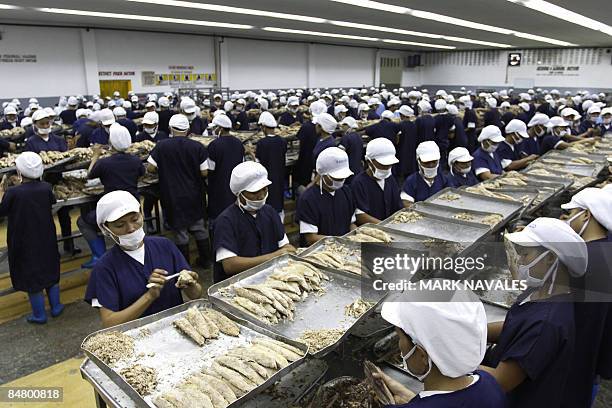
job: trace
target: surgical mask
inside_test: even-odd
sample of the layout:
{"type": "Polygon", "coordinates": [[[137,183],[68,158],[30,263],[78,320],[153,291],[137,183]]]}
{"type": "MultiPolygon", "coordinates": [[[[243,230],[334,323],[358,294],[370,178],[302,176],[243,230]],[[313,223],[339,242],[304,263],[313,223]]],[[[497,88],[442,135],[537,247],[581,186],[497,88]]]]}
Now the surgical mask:
{"type": "Polygon", "coordinates": [[[425,178],[432,179],[436,177],[438,173],[438,169],[439,165],[434,166],[436,167],[430,168],[424,167],[420,165],[419,166],[421,170],[422,174],[425,178]]]}
{"type": "Polygon", "coordinates": [[[561,130],[557,132],[554,132],[558,135],[556,136],[562,137],[567,135],[568,133],[566,129],[562,129],[564,130],[561,130]]]}
{"type": "Polygon", "coordinates": [[[541,288],[551,275],[552,274],[551,284],[549,290],[549,294],[552,293],[553,286],[556,279],[556,274],[559,262],[558,257],[555,261],[547,271],[543,277],[544,278],[538,278],[532,277],[529,273],[530,269],[536,265],[550,253],[550,250],[547,250],[527,265],[518,265],[517,270],[518,279],[526,281],[527,286],[531,288],[541,288]]]}
{"type": "MultiPolygon", "coordinates": [[[[130,251],[138,249],[145,237],[145,233],[142,225],[140,228],[128,234],[122,235],[118,235],[110,234],[111,238],[120,246],[130,251]]],[[[111,231],[106,227],[104,228],[109,232],[111,231]]]]}
{"type": "Polygon", "coordinates": [[[383,180],[384,180],[391,176],[392,171],[391,169],[383,170],[376,168],[376,166],[370,161],[372,171],[373,175],[376,179],[383,180]]]}
{"type": "MultiPolygon", "coordinates": [[[[324,182],[327,187],[334,191],[336,191],[340,189],[344,186],[345,181],[344,179],[340,180],[335,180],[332,178],[328,176],[331,181],[331,185],[323,180],[325,176],[321,176],[321,182],[324,182]]],[[[321,187],[322,189],[322,184],[321,187]]]]}
{"type": "Polygon", "coordinates": [[[594,115],[590,116],[590,118],[592,122],[597,122],[597,121],[599,117],[599,115],[594,115]]]}
{"type": "Polygon", "coordinates": [[[296,113],[297,112],[297,108],[295,107],[290,107],[289,106],[288,111],[292,113],[296,113]]]}
{"type": "Polygon", "coordinates": [[[488,145],[486,148],[484,143],[482,144],[483,150],[484,150],[489,153],[493,153],[497,150],[498,146],[498,144],[492,144],[488,142],[486,144],[488,145]]]}
{"type": "Polygon", "coordinates": [[[185,116],[187,117],[189,121],[191,121],[195,119],[196,115],[195,113],[191,113],[193,114],[189,114],[185,116]]]}
{"type": "Polygon", "coordinates": [[[402,359],[402,365],[404,370],[421,382],[428,376],[431,371],[432,367],[432,362],[430,357],[428,355],[428,368],[425,373],[418,375],[412,372],[411,371],[408,366],[407,360],[413,355],[416,350],[417,346],[416,345],[405,355],[400,355],[402,359]]]}
{"type": "Polygon", "coordinates": [[[247,199],[241,192],[241,194],[244,199],[246,203],[247,204],[242,204],[239,199],[240,206],[246,211],[257,211],[261,209],[265,204],[268,196],[268,192],[262,200],[251,200],[247,199]]]}
{"type": "Polygon", "coordinates": [[[536,126],[534,129],[534,133],[539,137],[544,135],[546,131],[545,130],[544,128],[540,126],[536,126]]]}
{"type": "Polygon", "coordinates": [[[44,128],[36,127],[36,132],[41,135],[49,135],[51,132],[51,128],[44,128]]]}
{"type": "Polygon", "coordinates": [[[16,123],[17,119],[11,119],[7,118],[7,121],[10,123],[16,123]]]}
{"type": "Polygon", "coordinates": [[[236,106],[236,111],[241,112],[244,110],[244,107],[240,106],[236,106]]]}
{"type": "MultiPolygon", "coordinates": [[[[586,211],[587,210],[582,210],[564,222],[571,226],[571,223],[586,211]]],[[[579,237],[580,236],[583,234],[587,227],[590,220],[590,217],[583,225],[578,233],[579,237]]]]}
{"type": "Polygon", "coordinates": [[[143,128],[146,133],[151,134],[155,134],[157,131],[157,126],[153,128],[143,128]]]}
{"type": "Polygon", "coordinates": [[[466,168],[456,168],[457,172],[461,174],[466,174],[470,173],[470,172],[472,168],[473,167],[469,166],[466,168]]]}

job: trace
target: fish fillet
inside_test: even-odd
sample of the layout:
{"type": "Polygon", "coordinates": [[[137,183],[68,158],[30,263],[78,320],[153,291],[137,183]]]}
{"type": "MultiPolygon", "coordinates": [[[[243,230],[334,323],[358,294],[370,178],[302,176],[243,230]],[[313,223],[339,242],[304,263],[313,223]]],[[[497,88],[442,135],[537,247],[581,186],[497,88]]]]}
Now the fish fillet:
{"type": "Polygon", "coordinates": [[[207,325],[211,334],[212,338],[218,338],[219,334],[220,331],[218,327],[212,320],[207,317],[209,316],[204,315],[199,312],[198,312],[203,318],[207,325]]]}
{"type": "Polygon", "coordinates": [[[253,344],[248,350],[254,350],[258,352],[264,353],[269,356],[273,358],[276,362],[276,366],[279,368],[283,368],[289,365],[289,362],[284,356],[269,348],[253,344]]]}
{"type": "Polygon", "coordinates": [[[217,358],[214,360],[220,365],[229,368],[239,373],[244,377],[251,381],[257,385],[261,384],[266,380],[261,376],[252,368],[246,363],[240,359],[235,357],[225,355],[217,358]]]}
{"type": "Polygon", "coordinates": [[[369,227],[363,227],[358,230],[363,234],[368,235],[380,240],[380,241],[385,242],[391,242],[392,238],[384,231],[369,227]]]}
{"type": "Polygon", "coordinates": [[[200,346],[205,345],[205,338],[200,335],[196,330],[189,322],[186,318],[179,318],[172,323],[177,329],[190,338],[200,346]]]}
{"type": "MultiPolygon", "coordinates": [[[[295,295],[300,296],[301,292],[298,287],[297,289],[293,286],[290,285],[286,282],[281,281],[273,279],[268,279],[264,284],[274,289],[285,292],[290,292],[295,295]]],[[[287,295],[293,299],[293,297],[288,294],[287,295]]]]}
{"type": "Polygon", "coordinates": [[[206,309],[200,312],[212,321],[218,327],[221,332],[227,335],[237,337],[240,333],[240,327],[234,322],[230,319],[224,315],[215,310],[211,309],[206,309]]]}
{"type": "Polygon", "coordinates": [[[253,340],[253,343],[259,346],[261,346],[271,350],[283,356],[287,361],[292,362],[298,360],[302,357],[302,353],[297,353],[265,339],[258,338],[253,340]]]}
{"type": "Polygon", "coordinates": [[[214,361],[211,368],[217,373],[225,380],[238,389],[246,394],[255,388],[255,384],[254,384],[237,372],[231,369],[222,366],[215,362],[214,361]]]}
{"type": "Polygon", "coordinates": [[[247,288],[241,287],[234,287],[234,292],[239,296],[243,297],[252,301],[259,304],[270,304],[273,302],[269,298],[254,291],[247,288]]]}
{"type": "Polygon", "coordinates": [[[218,391],[208,382],[200,376],[192,376],[186,380],[185,384],[189,385],[190,384],[192,385],[201,392],[207,395],[210,399],[214,407],[215,408],[224,408],[231,403],[227,400],[226,400],[222,394],[218,391]]]}
{"type": "Polygon", "coordinates": [[[380,240],[365,234],[360,233],[356,233],[356,234],[346,237],[350,240],[356,242],[384,242],[380,240]]]}
{"type": "Polygon", "coordinates": [[[239,305],[257,316],[262,317],[268,318],[272,317],[272,314],[262,307],[248,299],[244,298],[240,296],[234,296],[233,301],[239,305]]]}
{"type": "MultiPolygon", "coordinates": [[[[300,356],[300,357],[304,355],[304,352],[298,348],[289,344],[276,340],[268,338],[265,338],[266,342],[277,345],[284,348],[289,350],[300,356]]],[[[252,342],[256,343],[255,341],[252,342]]]]}
{"type": "Polygon", "coordinates": [[[234,402],[238,398],[226,382],[215,377],[207,374],[202,373],[194,374],[194,377],[200,378],[207,383],[222,395],[224,399],[230,403],[234,402]]]}
{"type": "Polygon", "coordinates": [[[200,335],[206,339],[210,339],[214,337],[213,336],[211,330],[209,326],[200,312],[195,307],[189,308],[185,316],[186,320],[193,326],[200,335]]]}
{"type": "Polygon", "coordinates": [[[163,398],[163,395],[158,395],[153,401],[154,405],[159,408],[176,408],[176,406],[172,403],[163,398]]]}
{"type": "Polygon", "coordinates": [[[281,367],[276,363],[278,361],[264,351],[260,351],[252,348],[253,347],[244,348],[246,347],[238,347],[228,351],[227,355],[232,355],[244,359],[251,359],[263,366],[267,368],[276,369],[281,367]]]}

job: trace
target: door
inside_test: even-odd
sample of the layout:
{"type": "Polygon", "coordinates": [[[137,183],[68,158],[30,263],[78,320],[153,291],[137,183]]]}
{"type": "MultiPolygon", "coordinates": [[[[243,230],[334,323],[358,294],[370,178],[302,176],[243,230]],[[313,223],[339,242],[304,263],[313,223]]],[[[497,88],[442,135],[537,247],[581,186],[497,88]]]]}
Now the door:
{"type": "Polygon", "coordinates": [[[113,98],[113,94],[115,91],[119,91],[122,98],[126,99],[128,95],[128,92],[132,90],[131,80],[99,80],[101,98],[109,97],[113,98]]]}
{"type": "Polygon", "coordinates": [[[401,58],[381,57],[380,62],[380,84],[385,84],[387,89],[399,88],[401,83],[402,75],[402,64],[401,58]]]}

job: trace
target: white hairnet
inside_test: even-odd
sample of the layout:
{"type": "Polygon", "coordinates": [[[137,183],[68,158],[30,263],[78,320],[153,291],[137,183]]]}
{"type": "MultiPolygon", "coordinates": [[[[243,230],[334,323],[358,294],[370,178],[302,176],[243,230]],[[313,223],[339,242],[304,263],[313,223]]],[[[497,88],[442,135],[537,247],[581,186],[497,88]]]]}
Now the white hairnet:
{"type": "Polygon", "coordinates": [[[258,124],[263,125],[269,128],[275,128],[278,126],[277,122],[274,117],[270,112],[265,111],[260,114],[260,116],[258,122],[258,124]]]}
{"type": "Polygon", "coordinates": [[[326,112],[327,108],[326,104],[324,102],[320,101],[315,101],[310,105],[309,109],[313,116],[317,116],[325,112],[326,112]]]}
{"type": "Polygon", "coordinates": [[[120,151],[125,151],[131,144],[131,136],[128,129],[118,123],[114,123],[110,126],[109,137],[109,143],[115,150],[120,151]]]}
{"type": "Polygon", "coordinates": [[[231,173],[230,180],[230,189],[234,195],[237,195],[244,191],[252,192],[256,192],[271,184],[271,182],[268,178],[268,173],[265,167],[258,162],[246,161],[235,166],[231,173]]]}
{"type": "Polygon", "coordinates": [[[132,194],[126,191],[118,190],[105,194],[98,202],[96,208],[96,221],[99,227],[102,231],[106,231],[103,227],[106,222],[113,222],[126,215],[133,212],[140,212],[140,203],[132,194]]]}
{"type": "Polygon", "coordinates": [[[44,171],[44,166],[41,157],[36,153],[27,151],[20,154],[15,161],[16,167],[18,171],[21,175],[30,179],[39,179],[42,175],[44,171]]]}
{"type": "Polygon", "coordinates": [[[232,123],[230,118],[226,115],[218,115],[213,118],[212,124],[221,127],[225,129],[232,129],[232,123]]]}
{"type": "Polygon", "coordinates": [[[356,129],[358,126],[356,119],[350,116],[346,116],[340,123],[340,125],[345,125],[352,129],[356,129]]]}
{"type": "Polygon", "coordinates": [[[431,111],[431,107],[430,103],[425,100],[421,100],[418,104],[419,110],[422,112],[429,112],[431,111]]]}
{"type": "Polygon", "coordinates": [[[602,189],[591,187],[582,190],[574,195],[569,203],[561,205],[561,208],[568,210],[578,208],[588,210],[597,221],[608,231],[612,232],[612,194],[606,194],[602,189]]]}
{"type": "Polygon", "coordinates": [[[336,129],[338,124],[335,118],[331,115],[327,113],[323,113],[313,118],[313,123],[320,125],[323,130],[327,133],[332,134],[336,129]]]}

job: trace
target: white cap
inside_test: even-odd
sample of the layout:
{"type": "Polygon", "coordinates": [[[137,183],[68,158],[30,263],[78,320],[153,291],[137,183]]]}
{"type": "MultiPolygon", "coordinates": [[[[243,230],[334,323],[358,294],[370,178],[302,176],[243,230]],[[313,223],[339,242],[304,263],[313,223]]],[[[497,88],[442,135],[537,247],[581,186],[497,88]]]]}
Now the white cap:
{"type": "Polygon", "coordinates": [[[104,231],[103,225],[107,222],[111,222],[115,221],[129,213],[140,212],[140,203],[132,194],[126,191],[118,190],[104,195],[98,202],[96,208],[96,221],[101,230],[104,231]]]}
{"type": "Polygon", "coordinates": [[[38,104],[38,99],[36,98],[30,98],[28,101],[29,104],[36,103],[34,104],[38,104]]]}
{"type": "Polygon", "coordinates": [[[20,128],[21,126],[22,128],[33,124],[32,119],[31,117],[25,117],[21,120],[20,124],[20,128]]]}
{"type": "Polygon", "coordinates": [[[288,98],[287,103],[288,106],[298,106],[299,104],[299,98],[294,96],[288,98]]]}
{"type": "Polygon", "coordinates": [[[17,113],[17,111],[13,105],[9,104],[4,109],[4,115],[16,115],[17,113]]]}
{"type": "Polygon", "coordinates": [[[518,119],[513,119],[506,125],[505,130],[506,134],[513,133],[518,133],[521,137],[526,138],[530,137],[529,136],[527,132],[527,128],[526,124],[522,121],[518,119]]]}
{"type": "Polygon", "coordinates": [[[447,92],[445,90],[441,89],[437,91],[436,91],[435,95],[438,96],[447,96],[447,92]]]}
{"type": "Polygon", "coordinates": [[[441,111],[446,109],[447,103],[444,99],[439,99],[434,102],[434,106],[436,110],[437,111],[441,111]]]}
{"type": "Polygon", "coordinates": [[[327,113],[322,113],[319,115],[312,118],[312,123],[320,125],[323,130],[324,131],[329,134],[333,133],[336,129],[338,124],[335,118],[331,115],[327,113]]]}
{"type": "Polygon", "coordinates": [[[505,101],[501,103],[500,107],[503,108],[510,108],[511,105],[510,104],[508,101],[505,101]]]}
{"type": "Polygon", "coordinates": [[[473,158],[467,149],[463,147],[456,147],[449,152],[448,159],[448,164],[450,168],[455,161],[464,162],[469,162],[473,160],[473,158]]]}
{"type": "Polygon", "coordinates": [[[581,116],[575,109],[571,108],[564,108],[561,112],[561,116],[565,117],[571,115],[573,120],[579,119],[581,116]]]}
{"type": "Polygon", "coordinates": [[[348,157],[345,151],[337,147],[329,147],[321,152],[317,158],[316,163],[316,170],[319,175],[328,175],[336,179],[345,179],[354,174],[349,167],[348,157]]]}
{"type": "Polygon", "coordinates": [[[414,113],[413,109],[406,105],[402,105],[398,110],[401,115],[404,116],[408,117],[414,115],[414,113]]]}
{"type": "Polygon", "coordinates": [[[370,108],[366,103],[362,103],[358,105],[358,113],[360,113],[364,111],[369,111],[370,109],[370,108]]]}
{"type": "Polygon", "coordinates": [[[366,160],[375,160],[382,165],[386,166],[395,164],[399,162],[396,156],[396,151],[395,147],[391,141],[386,138],[381,137],[370,141],[366,147],[366,151],[365,156],[366,160]]]}
{"type": "Polygon", "coordinates": [[[154,112],[146,112],[143,118],[142,124],[158,124],[159,120],[159,116],[157,112],[153,111],[154,112]]]}
{"type": "Polygon", "coordinates": [[[33,179],[39,179],[42,175],[44,171],[44,166],[41,157],[36,153],[27,151],[22,153],[17,157],[15,161],[16,167],[20,174],[28,178],[33,179]]]}
{"type": "Polygon", "coordinates": [[[423,112],[430,112],[431,110],[431,106],[429,102],[425,100],[421,100],[418,104],[419,110],[423,112]]]}
{"type": "Polygon", "coordinates": [[[115,123],[115,117],[113,113],[114,112],[107,108],[100,110],[98,118],[102,125],[108,126],[114,123],[115,123]]]}
{"type": "Polygon", "coordinates": [[[529,112],[531,107],[530,106],[527,102],[522,102],[517,105],[525,111],[525,112],[529,112]]]}
{"type": "Polygon", "coordinates": [[[601,110],[601,116],[608,115],[608,114],[612,114],[612,107],[606,107],[601,110]]]}
{"type": "Polygon", "coordinates": [[[131,144],[131,136],[128,129],[118,123],[114,123],[110,126],[109,137],[109,143],[115,150],[120,151],[125,151],[131,144]]]}
{"type": "Polygon", "coordinates": [[[497,106],[497,101],[496,99],[491,97],[486,99],[486,103],[492,108],[498,107],[497,106]]]}
{"type": "Polygon", "coordinates": [[[440,156],[440,151],[438,145],[433,141],[426,141],[421,143],[417,146],[416,153],[418,159],[422,162],[428,162],[438,160],[440,160],[441,154],[440,156]]]}
{"type": "Polygon", "coordinates": [[[123,107],[117,107],[113,109],[113,114],[116,116],[114,117],[119,117],[126,116],[127,114],[127,113],[123,107]]]}
{"type": "Polygon", "coordinates": [[[457,106],[451,104],[447,104],[446,109],[449,114],[454,115],[458,115],[459,111],[457,107],[457,106]]]}
{"type": "Polygon", "coordinates": [[[348,110],[345,105],[340,104],[342,105],[336,105],[334,108],[334,114],[337,115],[340,113],[344,113],[349,111],[348,110]]]}
{"type": "Polygon", "coordinates": [[[111,100],[107,103],[107,107],[109,108],[113,108],[116,107],[116,103],[115,100],[111,100]]]}
{"type": "Polygon", "coordinates": [[[532,127],[538,125],[542,125],[547,126],[547,125],[549,121],[550,120],[548,116],[542,113],[536,113],[531,119],[527,125],[528,127],[532,127]]]}
{"type": "Polygon", "coordinates": [[[478,142],[482,142],[486,140],[491,140],[492,142],[499,143],[505,140],[501,133],[501,130],[497,126],[493,125],[489,125],[484,127],[478,137],[478,142]]]}
{"type": "Polygon", "coordinates": [[[549,122],[546,126],[552,128],[557,127],[566,127],[570,125],[560,116],[556,116],[551,118],[550,118],[549,122]]]}
{"type": "Polygon", "coordinates": [[[278,126],[277,122],[274,117],[270,112],[265,111],[260,114],[258,121],[258,124],[263,125],[266,127],[271,128],[275,128],[278,126]]]}
{"type": "Polygon", "coordinates": [[[76,110],[76,117],[79,118],[82,116],[86,116],[87,110],[85,109],[81,109],[81,108],[76,110]]]}
{"type": "Polygon", "coordinates": [[[223,109],[227,112],[228,112],[234,109],[234,104],[230,101],[226,101],[223,106],[223,109]]]}
{"type": "Polygon", "coordinates": [[[259,163],[252,161],[247,161],[239,164],[232,170],[230,180],[230,189],[234,195],[238,196],[242,191],[252,192],[256,192],[273,183],[268,178],[268,173],[265,167],[259,163]]]}
{"type": "Polygon", "coordinates": [[[190,114],[195,112],[196,110],[196,106],[194,101],[190,98],[185,98],[181,100],[180,105],[180,109],[185,112],[190,114]]]}
{"type": "Polygon", "coordinates": [[[126,109],[131,109],[132,107],[132,106],[131,102],[127,101],[124,101],[122,105],[123,108],[126,109]]]}
{"type": "Polygon", "coordinates": [[[113,94],[113,96],[118,97],[120,96],[120,92],[118,91],[114,91],[113,94]]]}
{"type": "Polygon", "coordinates": [[[422,347],[440,372],[447,377],[456,378],[464,376],[476,370],[484,357],[487,344],[487,319],[483,305],[471,291],[421,292],[409,291],[392,296],[383,303],[381,315],[386,321],[399,328],[410,337],[413,343],[422,347]]]}
{"type": "Polygon", "coordinates": [[[213,118],[212,123],[213,125],[221,127],[225,129],[232,129],[232,122],[230,118],[226,115],[218,115],[213,118]]]}
{"type": "Polygon", "coordinates": [[[569,210],[577,208],[588,210],[597,221],[608,231],[612,231],[612,194],[604,193],[602,195],[602,189],[592,187],[588,187],[577,193],[572,197],[570,202],[561,205],[561,209],[569,210]]]}
{"type": "Polygon", "coordinates": [[[168,98],[165,96],[163,96],[158,99],[158,103],[160,107],[169,107],[170,103],[168,98]]]}
{"type": "Polygon", "coordinates": [[[189,121],[187,117],[185,115],[181,114],[174,114],[170,119],[169,124],[169,128],[173,128],[178,130],[181,131],[185,131],[189,129],[190,127],[189,121]]]}
{"type": "Polygon", "coordinates": [[[56,116],[51,114],[46,110],[44,109],[38,109],[33,113],[32,118],[33,122],[36,122],[43,119],[48,118],[56,116]]]}
{"type": "Polygon", "coordinates": [[[586,271],[588,257],[587,246],[583,239],[566,223],[558,219],[544,217],[540,217],[528,224],[522,231],[504,235],[505,237],[513,243],[522,246],[534,247],[541,246],[552,251],[567,268],[570,274],[575,277],[581,277],[586,271]]]}
{"type": "Polygon", "coordinates": [[[352,129],[356,129],[358,126],[356,119],[350,116],[346,116],[340,123],[340,125],[345,125],[352,129]]]}
{"type": "Polygon", "coordinates": [[[387,107],[399,105],[401,104],[401,102],[400,100],[396,98],[392,98],[387,104],[387,107]]]}
{"type": "Polygon", "coordinates": [[[599,113],[601,112],[601,109],[599,105],[598,104],[594,104],[590,107],[589,107],[587,112],[588,114],[599,113]]]}
{"type": "Polygon", "coordinates": [[[72,96],[70,96],[67,101],[68,105],[72,106],[76,106],[78,105],[78,101],[76,97],[72,96]]]}
{"type": "Polygon", "coordinates": [[[138,102],[139,100],[138,96],[136,95],[132,95],[130,99],[133,102],[138,102]]]}
{"type": "Polygon", "coordinates": [[[145,108],[154,107],[155,109],[156,105],[154,101],[150,101],[145,104],[145,108]]]}
{"type": "Polygon", "coordinates": [[[237,106],[238,104],[242,105],[246,105],[246,101],[244,99],[240,98],[236,101],[237,106]]]}
{"type": "Polygon", "coordinates": [[[327,110],[327,107],[325,103],[321,101],[315,101],[310,105],[309,109],[313,116],[317,116],[321,114],[327,110]]]}
{"type": "Polygon", "coordinates": [[[381,118],[383,119],[387,119],[391,120],[395,117],[394,113],[388,110],[386,110],[381,113],[381,118]]]}
{"type": "Polygon", "coordinates": [[[373,105],[378,106],[380,104],[380,100],[378,98],[374,97],[373,97],[368,100],[368,105],[373,105]]]}

